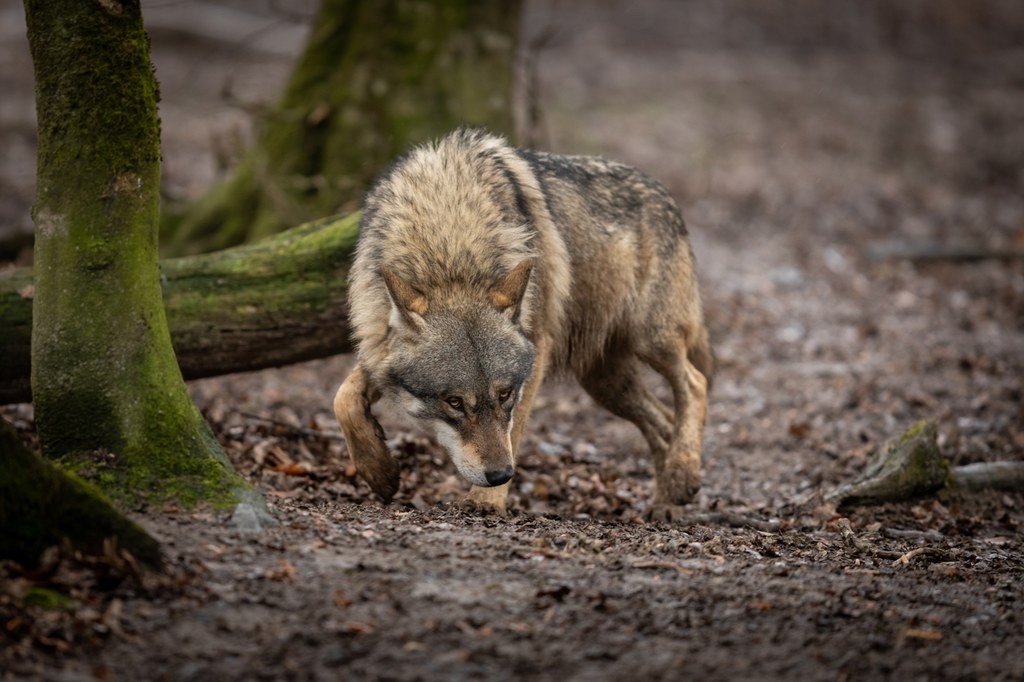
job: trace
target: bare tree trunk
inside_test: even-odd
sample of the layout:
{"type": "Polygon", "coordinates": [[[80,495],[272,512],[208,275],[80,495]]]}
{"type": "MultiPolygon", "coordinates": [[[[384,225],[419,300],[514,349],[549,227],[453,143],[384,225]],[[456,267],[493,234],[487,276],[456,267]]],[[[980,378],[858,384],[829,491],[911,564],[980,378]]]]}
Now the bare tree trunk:
{"type": "Polygon", "coordinates": [[[513,132],[512,98],[521,0],[322,0],[308,43],[279,102],[265,121],[256,145],[241,162],[231,178],[177,216],[165,210],[163,233],[164,244],[176,252],[210,251],[257,239],[321,216],[353,209],[374,178],[412,144],[436,137],[461,124],[482,125],[509,135],[513,132]]]}
{"type": "Polygon", "coordinates": [[[31,383],[42,453],[96,483],[114,499],[130,505],[153,504],[172,498],[189,505],[202,499],[225,508],[243,499],[251,502],[255,493],[232,468],[188,395],[172,349],[161,296],[157,255],[160,161],[157,89],[138,0],[26,0],[26,18],[35,74],[39,133],[37,195],[34,211],[36,227],[31,383]]]}

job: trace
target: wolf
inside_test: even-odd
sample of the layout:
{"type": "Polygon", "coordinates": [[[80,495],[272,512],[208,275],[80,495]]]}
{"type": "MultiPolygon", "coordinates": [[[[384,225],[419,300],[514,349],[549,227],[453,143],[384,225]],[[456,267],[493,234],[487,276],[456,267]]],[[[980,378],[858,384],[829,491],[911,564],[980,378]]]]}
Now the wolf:
{"type": "Polygon", "coordinates": [[[534,399],[545,375],[573,375],[601,407],[636,424],[649,446],[656,474],[652,510],[676,509],[691,500],[700,487],[702,436],[713,364],[688,235],[680,210],[662,185],[632,167],[600,158],[561,155],[515,148],[503,138],[479,129],[461,128],[436,141],[412,149],[379,178],[365,198],[355,255],[349,274],[349,314],[358,360],[335,396],[334,409],[358,473],[380,497],[390,500],[399,487],[399,465],[389,453],[371,406],[381,398],[432,430],[462,476],[472,484],[467,503],[504,513],[517,453],[534,399]],[[658,400],[641,378],[645,365],[664,377],[672,389],[673,408],[658,400]]]}

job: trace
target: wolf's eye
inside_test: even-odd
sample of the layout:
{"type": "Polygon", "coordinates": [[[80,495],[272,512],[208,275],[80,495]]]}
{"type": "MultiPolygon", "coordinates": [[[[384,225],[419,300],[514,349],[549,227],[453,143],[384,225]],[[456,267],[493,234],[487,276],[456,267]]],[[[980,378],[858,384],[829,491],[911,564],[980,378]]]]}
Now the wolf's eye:
{"type": "Polygon", "coordinates": [[[445,399],[445,401],[448,405],[454,409],[459,410],[463,410],[463,401],[460,397],[452,396],[445,399]]]}
{"type": "Polygon", "coordinates": [[[512,389],[506,389],[498,392],[498,399],[500,403],[504,403],[511,397],[512,393],[512,389]]]}

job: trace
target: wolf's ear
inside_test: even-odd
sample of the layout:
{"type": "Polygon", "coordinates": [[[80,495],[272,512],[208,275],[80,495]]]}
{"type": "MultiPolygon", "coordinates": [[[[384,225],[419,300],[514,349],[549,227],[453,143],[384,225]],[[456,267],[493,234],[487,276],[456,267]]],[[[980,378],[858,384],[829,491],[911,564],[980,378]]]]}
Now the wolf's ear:
{"type": "Polygon", "coordinates": [[[405,323],[418,330],[423,323],[422,316],[428,310],[428,303],[425,296],[388,268],[383,267],[381,272],[393,306],[393,311],[398,311],[405,323]]]}
{"type": "Polygon", "coordinates": [[[513,321],[517,321],[521,307],[522,300],[532,271],[532,261],[524,260],[503,277],[489,289],[490,302],[499,310],[506,312],[513,321]]]}

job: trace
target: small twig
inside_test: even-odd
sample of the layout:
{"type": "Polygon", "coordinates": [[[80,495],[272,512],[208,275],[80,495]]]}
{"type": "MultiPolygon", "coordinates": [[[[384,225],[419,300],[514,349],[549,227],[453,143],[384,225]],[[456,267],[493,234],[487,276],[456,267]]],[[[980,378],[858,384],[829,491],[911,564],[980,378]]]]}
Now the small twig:
{"type": "Polygon", "coordinates": [[[891,565],[895,567],[908,564],[917,557],[931,555],[944,557],[948,556],[948,552],[942,549],[933,547],[919,547],[904,554],[893,561],[891,565]]]}
{"type": "Polygon", "coordinates": [[[673,570],[683,575],[693,575],[695,571],[670,561],[664,560],[643,560],[631,563],[631,568],[640,569],[666,569],[673,570]]]}
{"type": "Polygon", "coordinates": [[[337,434],[327,433],[313,429],[294,425],[289,423],[255,414],[242,411],[236,411],[236,414],[246,419],[263,422],[286,429],[290,432],[311,437],[344,442],[344,436],[337,434]]]}
{"type": "Polygon", "coordinates": [[[886,537],[892,539],[911,540],[915,540],[931,542],[941,542],[945,540],[945,536],[936,531],[930,530],[923,531],[919,530],[888,528],[884,528],[881,533],[886,537]]]}
{"type": "Polygon", "coordinates": [[[760,531],[774,533],[779,532],[782,524],[777,520],[763,520],[741,514],[737,512],[723,511],[714,511],[716,512],[695,513],[684,518],[684,520],[702,524],[722,524],[737,528],[749,527],[760,531]]]}

